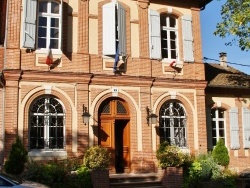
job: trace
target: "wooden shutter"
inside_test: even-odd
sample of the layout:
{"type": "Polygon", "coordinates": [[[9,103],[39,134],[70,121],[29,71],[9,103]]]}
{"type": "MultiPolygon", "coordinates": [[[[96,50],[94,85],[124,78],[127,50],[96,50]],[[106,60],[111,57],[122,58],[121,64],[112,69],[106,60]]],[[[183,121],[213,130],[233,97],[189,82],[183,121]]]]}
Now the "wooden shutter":
{"type": "Polygon", "coordinates": [[[235,108],[231,108],[229,111],[230,127],[230,133],[231,149],[238,149],[240,148],[239,137],[239,133],[238,116],[238,109],[236,106],[235,108]]]}
{"type": "Polygon", "coordinates": [[[242,116],[243,130],[243,147],[246,148],[250,148],[250,110],[247,108],[243,107],[242,110],[242,114],[243,118],[242,116]]]}
{"type": "Polygon", "coordinates": [[[206,110],[206,116],[207,132],[207,139],[208,149],[210,152],[213,148],[212,141],[212,123],[211,114],[211,110],[212,109],[208,108],[206,110]]]}
{"type": "Polygon", "coordinates": [[[156,11],[149,9],[148,12],[149,31],[149,46],[150,58],[153,59],[160,59],[162,58],[161,49],[161,36],[160,19],[160,13],[156,11]]]}
{"type": "Polygon", "coordinates": [[[103,5],[102,9],[103,13],[102,12],[103,20],[103,42],[103,55],[115,55],[116,53],[116,29],[115,16],[116,4],[112,2],[104,5],[103,5]]]}
{"type": "Polygon", "coordinates": [[[118,4],[118,33],[119,49],[119,55],[124,56],[126,55],[126,11],[123,6],[119,3],[118,4]]]}
{"type": "Polygon", "coordinates": [[[193,48],[193,44],[192,27],[192,20],[191,16],[187,15],[186,15],[182,17],[182,22],[183,40],[183,47],[184,61],[187,62],[194,62],[193,48]]]}
{"type": "Polygon", "coordinates": [[[23,2],[25,2],[24,9],[24,17],[23,34],[23,47],[28,48],[34,49],[35,48],[36,34],[36,26],[37,8],[37,0],[27,0],[23,2]]]}

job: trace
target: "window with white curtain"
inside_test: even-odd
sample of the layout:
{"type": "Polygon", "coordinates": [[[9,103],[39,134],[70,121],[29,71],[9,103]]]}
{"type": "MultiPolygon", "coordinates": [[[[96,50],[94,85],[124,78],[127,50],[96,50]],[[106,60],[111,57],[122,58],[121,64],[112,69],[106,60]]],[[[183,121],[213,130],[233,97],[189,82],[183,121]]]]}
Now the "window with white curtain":
{"type": "Polygon", "coordinates": [[[35,100],[32,104],[30,108],[29,125],[29,149],[64,149],[65,145],[65,114],[64,109],[59,99],[55,98],[51,96],[45,96],[35,100]]]}

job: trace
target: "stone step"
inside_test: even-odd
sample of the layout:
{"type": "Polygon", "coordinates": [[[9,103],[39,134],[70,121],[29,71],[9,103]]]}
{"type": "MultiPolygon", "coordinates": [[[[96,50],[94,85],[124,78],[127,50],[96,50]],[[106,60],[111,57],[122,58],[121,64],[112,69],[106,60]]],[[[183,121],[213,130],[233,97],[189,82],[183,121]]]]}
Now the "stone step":
{"type": "Polygon", "coordinates": [[[162,183],[161,182],[158,178],[157,174],[155,173],[148,173],[146,174],[111,174],[110,177],[110,188],[126,188],[124,187],[135,188],[139,187],[141,188],[145,187],[157,188],[161,188],[162,183]]]}

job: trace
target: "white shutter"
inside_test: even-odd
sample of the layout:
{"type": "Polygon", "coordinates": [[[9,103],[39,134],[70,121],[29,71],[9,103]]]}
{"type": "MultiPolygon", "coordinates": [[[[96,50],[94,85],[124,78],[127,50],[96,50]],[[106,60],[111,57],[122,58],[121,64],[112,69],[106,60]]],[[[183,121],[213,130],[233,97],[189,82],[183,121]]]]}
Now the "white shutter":
{"type": "Polygon", "coordinates": [[[211,114],[211,110],[212,109],[208,108],[206,110],[206,117],[207,133],[207,141],[208,149],[210,152],[213,148],[212,141],[212,125],[211,114]]]}
{"type": "Polygon", "coordinates": [[[231,108],[229,111],[230,125],[230,133],[231,149],[238,149],[240,148],[239,137],[239,133],[238,116],[238,109],[236,106],[235,108],[231,108]]]}
{"type": "Polygon", "coordinates": [[[24,8],[24,17],[23,34],[23,47],[28,48],[34,49],[35,48],[36,34],[36,24],[37,6],[37,0],[27,0],[23,2],[25,3],[24,8]]]}
{"type": "Polygon", "coordinates": [[[149,46],[150,58],[153,59],[160,59],[162,58],[161,49],[161,36],[160,19],[160,13],[156,11],[149,9],[148,12],[149,31],[149,46]]]}
{"type": "Polygon", "coordinates": [[[116,29],[115,16],[116,4],[112,2],[104,5],[103,5],[102,9],[103,13],[102,12],[103,20],[103,42],[103,55],[115,55],[116,53],[116,29]]]}
{"type": "Polygon", "coordinates": [[[244,148],[250,148],[250,110],[247,108],[243,107],[242,110],[242,115],[243,131],[243,144],[244,148]]]}
{"type": "Polygon", "coordinates": [[[124,56],[126,55],[126,11],[119,2],[118,5],[118,33],[119,49],[119,55],[124,56]]]}
{"type": "Polygon", "coordinates": [[[193,44],[192,27],[192,20],[191,16],[187,15],[186,15],[182,17],[182,22],[183,40],[183,47],[184,61],[187,62],[194,62],[193,48],[193,44]]]}
{"type": "Polygon", "coordinates": [[[59,33],[60,34],[59,39],[59,48],[62,49],[62,41],[63,43],[62,38],[63,24],[62,19],[63,21],[63,0],[61,0],[60,11],[60,21],[61,29],[59,33]]]}

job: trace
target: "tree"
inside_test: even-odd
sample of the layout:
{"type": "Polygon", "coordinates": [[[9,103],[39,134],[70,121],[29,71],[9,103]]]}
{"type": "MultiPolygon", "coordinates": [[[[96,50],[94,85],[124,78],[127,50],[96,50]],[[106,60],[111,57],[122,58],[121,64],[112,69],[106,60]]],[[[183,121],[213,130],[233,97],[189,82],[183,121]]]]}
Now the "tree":
{"type": "Polygon", "coordinates": [[[222,38],[224,38],[228,36],[233,36],[232,40],[225,44],[228,45],[236,44],[244,51],[248,51],[250,48],[250,0],[227,0],[223,6],[222,7],[221,11],[222,21],[219,23],[217,23],[216,30],[214,34],[219,36],[222,38]]]}
{"type": "Polygon", "coordinates": [[[8,160],[5,162],[4,167],[5,171],[10,174],[14,175],[18,175],[22,173],[23,172],[25,167],[25,163],[27,162],[28,158],[28,153],[23,144],[20,138],[18,136],[15,141],[12,145],[12,146],[8,160]]]}
{"type": "Polygon", "coordinates": [[[223,139],[221,137],[216,144],[216,145],[212,152],[212,156],[216,162],[220,165],[225,166],[223,167],[227,167],[229,163],[229,156],[228,151],[226,147],[223,139]]]}

